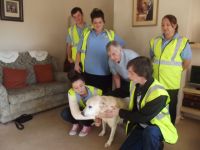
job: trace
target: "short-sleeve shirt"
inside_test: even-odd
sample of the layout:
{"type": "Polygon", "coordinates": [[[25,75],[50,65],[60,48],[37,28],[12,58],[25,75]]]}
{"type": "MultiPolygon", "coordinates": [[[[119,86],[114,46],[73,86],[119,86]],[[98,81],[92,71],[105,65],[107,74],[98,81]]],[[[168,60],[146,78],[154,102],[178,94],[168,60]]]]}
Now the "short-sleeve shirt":
{"type": "Polygon", "coordinates": [[[128,49],[122,49],[121,54],[121,59],[119,63],[117,63],[113,61],[109,58],[109,66],[111,71],[113,75],[119,74],[121,78],[122,78],[127,81],[129,81],[128,76],[127,65],[129,61],[139,56],[139,54],[132,50],[128,49]]]}
{"type": "MultiPolygon", "coordinates": [[[[108,57],[106,47],[107,44],[110,40],[108,38],[106,31],[104,31],[98,34],[93,30],[91,30],[90,34],[87,40],[87,45],[85,61],[85,72],[90,74],[97,75],[109,75],[110,73],[110,71],[108,63],[108,57]]],[[[120,43],[121,46],[124,46],[124,42],[119,36],[115,34],[114,40],[115,40],[120,43]]],[[[82,38],[79,43],[77,48],[79,53],[80,51],[81,53],[82,42],[83,44],[83,38],[82,38]]]]}

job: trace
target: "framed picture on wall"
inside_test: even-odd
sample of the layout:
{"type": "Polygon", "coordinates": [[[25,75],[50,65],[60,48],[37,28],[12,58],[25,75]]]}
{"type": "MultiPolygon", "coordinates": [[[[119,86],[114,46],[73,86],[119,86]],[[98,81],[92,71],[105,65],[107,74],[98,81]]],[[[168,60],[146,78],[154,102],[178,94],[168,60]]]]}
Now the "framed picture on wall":
{"type": "Polygon", "coordinates": [[[23,0],[0,0],[0,12],[1,10],[0,15],[2,20],[15,21],[19,21],[23,22],[24,21],[23,14],[23,0]]]}
{"type": "Polygon", "coordinates": [[[157,25],[158,4],[158,0],[133,0],[133,14],[132,25],[135,26],[148,26],[157,25]]]}

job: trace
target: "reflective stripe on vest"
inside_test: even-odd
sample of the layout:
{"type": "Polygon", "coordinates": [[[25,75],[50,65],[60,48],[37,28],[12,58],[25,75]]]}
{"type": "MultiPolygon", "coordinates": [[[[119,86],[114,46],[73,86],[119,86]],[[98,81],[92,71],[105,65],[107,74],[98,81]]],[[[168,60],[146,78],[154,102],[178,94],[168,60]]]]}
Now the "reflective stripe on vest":
{"type": "MultiPolygon", "coordinates": [[[[166,107],[163,108],[159,114],[155,116],[151,121],[150,119],[150,123],[159,127],[163,136],[164,140],[169,143],[173,144],[177,142],[178,136],[176,129],[171,122],[169,111],[169,103],[170,101],[169,96],[167,92],[161,84],[156,80],[154,80],[154,81],[150,87],[149,88],[143,99],[141,101],[140,107],[141,109],[149,102],[162,95],[164,95],[168,96],[168,98],[166,102],[166,107]]],[[[134,87],[131,93],[131,97],[129,105],[129,108],[130,112],[133,108],[134,104],[134,98],[133,100],[135,89],[137,87],[134,87]],[[131,105],[133,106],[130,106],[131,105]]],[[[127,132],[130,121],[128,121],[127,123],[126,130],[126,134],[127,132]]]]}
{"type": "MultiPolygon", "coordinates": [[[[168,112],[165,112],[161,111],[156,117],[155,115],[156,119],[160,120],[166,116],[166,115],[170,115],[168,110],[168,112]]],[[[167,104],[166,109],[169,110],[169,105],[168,106],[167,104]]]]}
{"type": "Polygon", "coordinates": [[[151,48],[153,51],[154,52],[153,65],[154,72],[153,73],[154,78],[155,78],[167,89],[178,89],[180,88],[180,84],[183,67],[182,69],[182,62],[181,53],[185,47],[185,46],[187,43],[187,39],[185,38],[179,37],[170,41],[168,45],[162,50],[162,39],[160,36],[159,38],[153,39],[151,41],[151,48]]]}
{"type": "MultiPolygon", "coordinates": [[[[87,41],[91,31],[90,30],[84,34],[84,35],[81,51],[81,58],[82,70],[84,73],[85,69],[85,65],[84,67],[85,61],[85,55],[87,47],[87,41]]],[[[109,41],[113,41],[115,36],[114,31],[110,30],[105,30],[107,34],[109,41]]]]}
{"type": "MultiPolygon", "coordinates": [[[[79,105],[81,108],[85,108],[85,103],[84,102],[76,92],[71,88],[69,91],[70,95],[74,96],[72,95],[76,96],[76,99],[79,104],[79,105]]],[[[92,96],[97,95],[102,95],[102,90],[96,88],[92,86],[87,85],[86,87],[88,88],[92,95],[92,96]]]]}
{"type": "MultiPolygon", "coordinates": [[[[74,26],[70,27],[68,31],[72,42],[72,53],[71,51],[72,55],[72,58],[75,63],[76,60],[77,48],[80,38],[78,33],[77,26],[76,25],[72,25],[74,26]]],[[[82,34],[85,34],[83,33],[88,31],[88,30],[87,26],[86,28],[83,29],[82,34]]]]}

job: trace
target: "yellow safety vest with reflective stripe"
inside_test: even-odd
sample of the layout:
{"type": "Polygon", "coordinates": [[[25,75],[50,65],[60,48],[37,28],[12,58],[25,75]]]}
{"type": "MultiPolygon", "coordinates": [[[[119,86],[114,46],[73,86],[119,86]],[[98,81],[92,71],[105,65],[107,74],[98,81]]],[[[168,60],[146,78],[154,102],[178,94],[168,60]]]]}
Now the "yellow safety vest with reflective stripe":
{"type": "MultiPolygon", "coordinates": [[[[177,142],[178,138],[177,130],[171,122],[171,120],[169,112],[169,104],[170,100],[169,96],[167,92],[161,84],[155,79],[147,91],[144,97],[141,102],[140,108],[142,108],[149,102],[150,102],[158,97],[162,95],[168,96],[167,102],[166,103],[166,107],[162,109],[160,113],[155,116],[150,122],[153,125],[155,125],[159,127],[163,136],[164,140],[168,143],[173,144],[177,142]]],[[[134,95],[136,87],[134,86],[132,80],[130,84],[131,89],[130,94],[131,92],[129,105],[129,109],[131,112],[134,106],[134,95]]],[[[130,122],[129,120],[126,127],[126,132],[128,131],[128,127],[130,122]]]]}
{"type": "MultiPolygon", "coordinates": [[[[84,73],[85,69],[85,65],[84,67],[85,61],[85,57],[87,46],[87,41],[91,31],[90,30],[85,34],[84,35],[81,51],[81,58],[82,70],[84,73]]],[[[113,41],[115,36],[115,35],[114,31],[110,30],[105,30],[107,34],[109,41],[113,41]]]]}
{"type": "Polygon", "coordinates": [[[188,41],[188,39],[184,37],[180,37],[172,39],[166,47],[162,50],[162,38],[160,37],[153,39],[150,42],[151,49],[152,49],[154,54],[153,61],[153,68],[154,72],[153,73],[153,77],[159,81],[163,86],[164,84],[165,89],[179,89],[180,87],[181,78],[183,69],[182,64],[183,61],[181,57],[181,53],[185,47],[188,41]]]}
{"type": "MultiPolygon", "coordinates": [[[[79,95],[78,97],[78,95],[73,89],[72,87],[68,92],[68,94],[72,96],[76,96],[76,99],[79,104],[79,105],[81,108],[85,108],[85,104],[82,99],[81,100],[79,95]]],[[[98,95],[102,95],[102,90],[94,87],[92,86],[86,85],[86,86],[92,94],[92,96],[98,95]]]]}
{"type": "MultiPolygon", "coordinates": [[[[72,26],[68,29],[68,33],[71,39],[72,43],[71,42],[72,48],[72,53],[71,51],[72,55],[72,59],[75,63],[76,60],[77,48],[80,38],[78,32],[77,27],[78,26],[74,25],[72,26]]],[[[83,30],[82,35],[88,31],[89,30],[88,27],[85,27],[83,30]]]]}

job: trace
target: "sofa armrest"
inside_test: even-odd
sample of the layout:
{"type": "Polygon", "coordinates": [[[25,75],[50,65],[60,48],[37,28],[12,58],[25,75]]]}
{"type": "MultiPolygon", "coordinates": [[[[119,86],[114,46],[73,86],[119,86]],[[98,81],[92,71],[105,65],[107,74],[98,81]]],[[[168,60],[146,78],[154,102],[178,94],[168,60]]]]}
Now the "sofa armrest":
{"type": "Polygon", "coordinates": [[[67,76],[67,73],[65,72],[55,72],[54,74],[55,76],[55,80],[61,82],[70,82],[67,76]]]}
{"type": "Polygon", "coordinates": [[[8,98],[8,94],[6,89],[0,82],[0,115],[5,111],[7,111],[7,107],[9,106],[8,98]]]}

